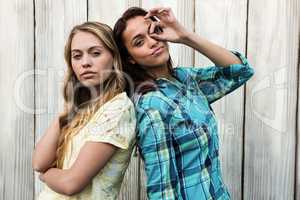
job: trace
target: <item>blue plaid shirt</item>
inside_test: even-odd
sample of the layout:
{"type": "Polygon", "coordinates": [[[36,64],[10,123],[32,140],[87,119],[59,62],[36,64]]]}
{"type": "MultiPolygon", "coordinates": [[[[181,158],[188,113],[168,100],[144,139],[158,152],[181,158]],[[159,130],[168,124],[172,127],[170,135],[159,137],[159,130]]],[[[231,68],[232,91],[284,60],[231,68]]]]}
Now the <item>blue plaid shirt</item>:
{"type": "Polygon", "coordinates": [[[230,199],[229,193],[222,179],[219,157],[219,143],[217,125],[215,116],[211,109],[210,104],[244,84],[254,73],[253,68],[251,68],[246,59],[239,52],[232,52],[241,59],[242,64],[233,64],[227,67],[221,67],[215,66],[203,68],[187,67],[178,67],[174,69],[174,80],[170,80],[162,78],[156,80],[158,90],[149,92],[141,96],[136,103],[136,109],[138,122],[138,130],[137,139],[139,150],[145,163],[145,168],[147,176],[147,194],[149,199],[156,200],[162,199],[167,200],[173,199],[180,200],[203,200],[212,199],[225,200],[230,199]]]}

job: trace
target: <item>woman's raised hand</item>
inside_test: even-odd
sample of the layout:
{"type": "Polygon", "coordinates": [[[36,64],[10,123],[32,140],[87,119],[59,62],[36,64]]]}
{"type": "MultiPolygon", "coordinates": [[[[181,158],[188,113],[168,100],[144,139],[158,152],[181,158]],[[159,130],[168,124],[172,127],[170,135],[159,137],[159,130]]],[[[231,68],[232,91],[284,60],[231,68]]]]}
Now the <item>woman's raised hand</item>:
{"type": "Polygon", "coordinates": [[[158,18],[158,21],[153,21],[153,22],[150,27],[149,32],[150,36],[158,40],[167,41],[178,43],[182,43],[188,32],[187,31],[178,21],[175,17],[171,9],[172,8],[162,7],[157,7],[150,9],[146,16],[145,15],[145,19],[154,17],[158,18]]]}

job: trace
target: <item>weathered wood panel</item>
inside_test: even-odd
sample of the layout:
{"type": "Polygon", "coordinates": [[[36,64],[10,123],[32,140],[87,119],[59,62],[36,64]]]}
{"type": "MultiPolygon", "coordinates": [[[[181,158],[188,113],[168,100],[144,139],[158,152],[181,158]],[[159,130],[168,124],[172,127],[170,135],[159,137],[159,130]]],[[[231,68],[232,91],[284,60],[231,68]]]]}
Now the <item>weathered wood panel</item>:
{"type": "Polygon", "coordinates": [[[0,42],[1,46],[0,51],[0,96],[1,100],[0,109],[1,116],[0,137],[0,199],[4,199],[19,200],[19,199],[30,200],[33,198],[33,192],[34,184],[33,173],[31,167],[31,156],[34,143],[34,34],[34,20],[33,16],[34,10],[32,1],[26,1],[21,0],[17,1],[0,1],[0,42]]]}
{"type": "MultiPolygon", "coordinates": [[[[232,199],[266,199],[279,200],[300,199],[299,146],[296,150],[296,139],[299,144],[299,109],[300,90],[299,85],[299,60],[300,2],[296,0],[268,0],[263,2],[256,0],[229,1],[183,0],[154,0],[150,1],[142,0],[105,1],[89,0],[72,1],[68,0],[40,1],[14,1],[2,0],[0,4],[0,26],[4,28],[0,33],[0,89],[1,104],[0,111],[3,117],[0,128],[0,200],[17,199],[34,199],[43,186],[31,169],[31,156],[34,144],[42,135],[55,115],[62,110],[63,102],[61,93],[63,76],[66,69],[63,56],[64,44],[72,26],[87,21],[100,21],[113,26],[117,18],[130,6],[141,6],[147,9],[160,5],[171,7],[181,23],[204,37],[229,49],[237,50],[248,55],[248,59],[255,69],[255,76],[243,87],[212,105],[218,118],[221,144],[220,152],[224,179],[230,190],[232,199]]],[[[142,161],[137,157],[133,157],[126,173],[119,199],[146,199],[145,183],[146,178],[142,161]]],[[[191,49],[177,44],[170,44],[171,55],[175,65],[193,65],[202,66],[213,65],[210,61],[191,49]]]]}
{"type": "Polygon", "coordinates": [[[256,73],[252,80],[247,84],[245,137],[245,159],[244,194],[244,199],[256,199],[289,200],[294,199],[295,159],[296,96],[297,90],[297,55],[299,38],[296,38],[299,30],[299,14],[296,18],[297,8],[297,1],[273,0],[260,1],[256,0],[249,1],[248,36],[248,56],[256,70],[256,73]],[[298,24],[295,27],[296,19],[298,24]]]}
{"type": "MultiPolygon", "coordinates": [[[[69,0],[62,1],[58,0],[52,1],[43,1],[35,0],[35,6],[36,10],[35,14],[36,26],[35,30],[36,56],[36,92],[35,96],[36,106],[36,129],[35,133],[37,142],[50,124],[49,124],[57,114],[63,111],[63,103],[62,92],[64,73],[67,69],[67,67],[64,61],[64,46],[67,38],[73,26],[85,22],[87,15],[87,7],[86,0],[73,1],[69,0]]],[[[37,173],[36,174],[36,184],[35,194],[37,196],[44,185],[38,178],[37,173]]]]}
{"type": "Polygon", "coordinates": [[[290,29],[291,29],[289,38],[291,43],[295,45],[292,51],[291,52],[291,58],[293,58],[293,65],[296,65],[297,71],[297,81],[294,81],[295,87],[294,86],[291,88],[298,90],[298,95],[297,102],[298,100],[297,108],[295,111],[297,115],[296,127],[296,149],[295,153],[296,153],[295,159],[296,163],[295,162],[296,167],[295,172],[295,191],[295,200],[300,200],[300,150],[299,146],[300,142],[300,126],[299,128],[300,120],[300,67],[300,4],[299,0],[294,2],[290,3],[289,21],[290,29]]]}
{"type": "Polygon", "coordinates": [[[108,24],[112,28],[117,19],[119,18],[124,11],[126,7],[126,0],[112,1],[109,2],[109,3],[105,0],[88,0],[88,20],[91,21],[97,21],[108,24]]]}
{"type": "MultiPolygon", "coordinates": [[[[242,193],[242,168],[243,146],[243,115],[244,99],[243,86],[225,97],[212,104],[214,110],[218,121],[218,125],[220,142],[220,154],[223,176],[226,185],[228,186],[232,199],[241,199],[242,193]]],[[[196,1],[195,10],[195,32],[207,39],[224,47],[230,50],[235,50],[245,54],[246,40],[247,0],[237,1],[213,1],[203,0],[201,1],[196,1]]],[[[195,66],[213,66],[212,62],[196,51],[195,56],[195,66]]]]}
{"type": "MultiPolygon", "coordinates": [[[[193,32],[195,27],[195,4],[194,0],[178,0],[177,3],[177,14],[176,16],[179,22],[188,30],[193,32]]],[[[191,48],[184,45],[179,45],[178,50],[178,56],[177,54],[178,60],[178,65],[181,66],[194,66],[194,50],[191,48]]]]}

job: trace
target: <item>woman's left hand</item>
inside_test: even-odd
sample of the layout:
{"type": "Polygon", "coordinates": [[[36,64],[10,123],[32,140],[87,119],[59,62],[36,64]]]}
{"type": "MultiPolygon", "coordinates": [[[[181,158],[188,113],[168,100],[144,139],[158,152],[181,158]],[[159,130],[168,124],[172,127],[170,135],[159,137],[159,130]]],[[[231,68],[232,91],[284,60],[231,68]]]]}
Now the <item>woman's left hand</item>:
{"type": "Polygon", "coordinates": [[[178,21],[175,17],[171,9],[170,8],[162,7],[157,7],[149,10],[149,11],[145,17],[146,19],[152,17],[156,17],[160,20],[159,21],[155,21],[151,24],[149,32],[150,36],[158,40],[164,41],[168,41],[178,43],[182,43],[188,32],[187,31],[178,21]]]}

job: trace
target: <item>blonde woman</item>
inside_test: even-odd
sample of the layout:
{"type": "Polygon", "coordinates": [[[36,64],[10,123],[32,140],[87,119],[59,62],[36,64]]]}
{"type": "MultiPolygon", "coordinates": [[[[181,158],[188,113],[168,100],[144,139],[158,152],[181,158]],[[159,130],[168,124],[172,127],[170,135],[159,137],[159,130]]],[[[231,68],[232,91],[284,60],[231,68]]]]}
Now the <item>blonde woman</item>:
{"type": "Polygon", "coordinates": [[[40,200],[87,199],[116,199],[118,195],[125,172],[128,165],[135,140],[135,115],[134,106],[124,91],[125,79],[121,72],[122,68],[120,57],[116,44],[113,39],[111,28],[107,25],[95,22],[87,22],[73,28],[70,34],[65,47],[65,58],[68,68],[64,86],[65,113],[57,116],[37,144],[33,154],[32,164],[35,171],[40,172],[39,179],[46,184],[45,188],[39,195],[40,200]]]}

